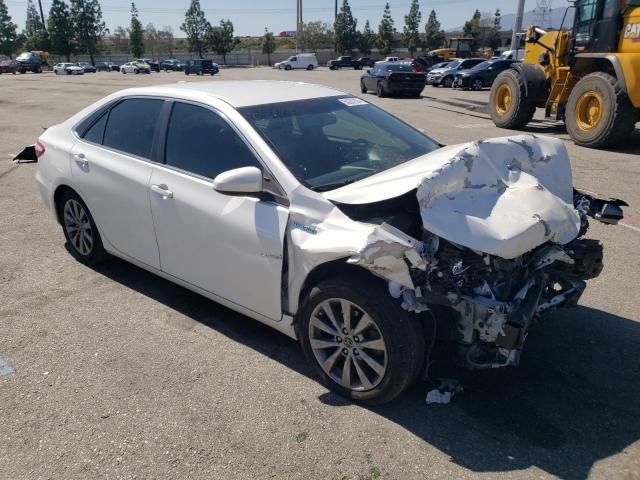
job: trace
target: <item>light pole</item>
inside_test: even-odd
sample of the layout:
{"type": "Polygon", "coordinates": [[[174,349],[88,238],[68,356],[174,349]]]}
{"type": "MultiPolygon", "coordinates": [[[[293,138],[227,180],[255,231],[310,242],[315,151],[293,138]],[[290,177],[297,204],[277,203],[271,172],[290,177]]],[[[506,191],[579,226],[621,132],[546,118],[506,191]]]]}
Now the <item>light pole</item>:
{"type": "Polygon", "coordinates": [[[510,49],[514,51],[518,49],[520,44],[520,39],[518,35],[522,29],[525,0],[519,0],[516,14],[513,28],[510,49]]]}

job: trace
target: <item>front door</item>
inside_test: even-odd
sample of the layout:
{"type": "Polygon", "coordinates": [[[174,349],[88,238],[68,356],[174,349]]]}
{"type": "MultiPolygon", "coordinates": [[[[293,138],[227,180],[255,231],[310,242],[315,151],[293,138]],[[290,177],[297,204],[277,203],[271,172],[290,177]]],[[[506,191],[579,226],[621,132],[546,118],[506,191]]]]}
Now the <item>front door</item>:
{"type": "Polygon", "coordinates": [[[168,125],[165,148],[165,166],[154,166],[150,183],[151,206],[160,254],[161,267],[164,272],[267,317],[279,321],[281,317],[281,286],[285,229],[288,216],[288,209],[272,201],[249,197],[222,194],[212,189],[212,182],[217,174],[231,169],[248,166],[263,167],[254,153],[223,116],[210,108],[188,103],[175,102],[168,125]]]}

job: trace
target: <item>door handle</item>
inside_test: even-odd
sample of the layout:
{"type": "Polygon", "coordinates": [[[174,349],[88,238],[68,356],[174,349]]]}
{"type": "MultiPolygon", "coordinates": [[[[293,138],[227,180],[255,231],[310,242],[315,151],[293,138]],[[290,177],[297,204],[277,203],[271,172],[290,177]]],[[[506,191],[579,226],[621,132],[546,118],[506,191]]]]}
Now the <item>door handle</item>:
{"type": "Polygon", "coordinates": [[[173,198],[173,192],[169,190],[167,186],[163,184],[159,185],[153,184],[151,186],[151,191],[159,195],[164,199],[171,198],[173,198]]]}
{"type": "Polygon", "coordinates": [[[74,158],[78,164],[82,167],[86,167],[90,164],[83,153],[78,153],[73,155],[74,158]]]}

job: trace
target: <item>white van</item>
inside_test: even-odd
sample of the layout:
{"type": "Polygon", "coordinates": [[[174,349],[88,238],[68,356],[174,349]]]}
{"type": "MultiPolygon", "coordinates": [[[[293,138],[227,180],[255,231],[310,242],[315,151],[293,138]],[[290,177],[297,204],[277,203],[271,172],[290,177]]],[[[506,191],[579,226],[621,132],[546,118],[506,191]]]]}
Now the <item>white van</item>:
{"type": "Polygon", "coordinates": [[[312,70],[318,66],[318,63],[316,58],[315,53],[299,53],[301,54],[294,55],[290,57],[286,60],[275,64],[274,67],[275,68],[287,70],[298,69],[303,69],[312,70]]]}

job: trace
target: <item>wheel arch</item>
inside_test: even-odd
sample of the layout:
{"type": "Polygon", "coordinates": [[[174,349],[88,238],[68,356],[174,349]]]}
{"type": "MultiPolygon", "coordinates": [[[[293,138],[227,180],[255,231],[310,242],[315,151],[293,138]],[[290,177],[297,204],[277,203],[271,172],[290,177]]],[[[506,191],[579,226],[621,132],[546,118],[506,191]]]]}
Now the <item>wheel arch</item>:
{"type": "Polygon", "coordinates": [[[635,108],[640,108],[640,83],[638,76],[635,72],[640,65],[636,60],[632,61],[632,57],[628,55],[621,58],[618,54],[583,53],[575,55],[576,63],[576,71],[582,76],[599,71],[610,74],[616,78],[619,86],[627,95],[635,108]],[[629,75],[624,75],[626,71],[629,75]]]}
{"type": "Polygon", "coordinates": [[[293,300],[296,300],[296,304],[291,306],[292,314],[297,315],[304,300],[314,286],[325,280],[334,277],[372,278],[382,283],[386,283],[383,279],[376,276],[361,266],[347,263],[347,257],[330,261],[321,264],[313,268],[305,277],[297,294],[293,292],[293,300]]]}

